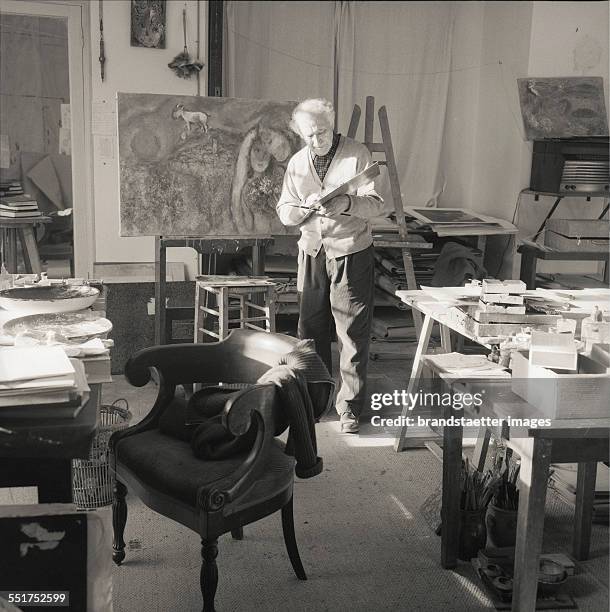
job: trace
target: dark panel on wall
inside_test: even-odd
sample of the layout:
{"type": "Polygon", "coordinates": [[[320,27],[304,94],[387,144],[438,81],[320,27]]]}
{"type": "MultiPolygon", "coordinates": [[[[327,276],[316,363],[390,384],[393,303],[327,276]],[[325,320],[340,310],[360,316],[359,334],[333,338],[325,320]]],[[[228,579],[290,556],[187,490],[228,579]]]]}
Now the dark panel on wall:
{"type": "MultiPolygon", "coordinates": [[[[117,283],[108,285],[107,305],[106,310],[108,319],[112,321],[113,327],[110,337],[114,339],[115,345],[111,351],[112,363],[112,374],[122,374],[127,359],[138,350],[154,345],[154,315],[148,315],[147,303],[154,295],[154,282],[149,283],[117,283]]],[[[168,307],[178,306],[192,307],[194,312],[194,281],[189,282],[167,282],[168,307]]],[[[173,337],[193,341],[193,321],[176,321],[174,324],[173,337]]]]}
{"type": "Polygon", "coordinates": [[[208,4],[208,96],[222,96],[222,60],[224,8],[222,0],[210,0],[208,4]]]}

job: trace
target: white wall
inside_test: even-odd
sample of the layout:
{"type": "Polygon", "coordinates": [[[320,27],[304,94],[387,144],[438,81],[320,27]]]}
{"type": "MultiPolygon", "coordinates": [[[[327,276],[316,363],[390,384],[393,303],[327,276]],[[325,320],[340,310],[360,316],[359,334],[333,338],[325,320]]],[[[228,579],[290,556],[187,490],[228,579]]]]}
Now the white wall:
{"type": "MultiPolygon", "coordinates": [[[[608,107],[609,53],[609,19],[608,2],[534,2],[532,21],[528,76],[542,77],[603,76],[607,111],[608,107]]],[[[596,218],[603,208],[603,198],[595,198],[589,203],[583,198],[565,198],[553,215],[559,218],[596,218]]],[[[553,198],[542,198],[536,203],[530,195],[523,200],[520,212],[520,226],[525,231],[535,231],[552,205],[553,198]]],[[[529,166],[521,180],[524,187],[529,184],[529,166]]],[[[591,264],[584,264],[586,269],[591,269],[591,264]]]]}
{"type": "Polygon", "coordinates": [[[443,207],[470,207],[472,198],[471,181],[478,109],[484,3],[480,2],[455,2],[455,19],[453,33],[451,70],[441,162],[444,175],[445,186],[440,200],[443,207]]]}
{"type": "Polygon", "coordinates": [[[509,219],[521,186],[522,161],[529,154],[529,144],[524,141],[517,87],[517,78],[527,76],[532,2],[485,2],[483,17],[483,33],[476,128],[471,182],[472,198],[471,203],[474,210],[509,219]]]}
{"type": "MultiPolygon", "coordinates": [[[[528,164],[529,148],[523,138],[516,79],[527,75],[532,8],[532,2],[457,2],[453,44],[453,58],[447,126],[444,143],[443,160],[446,184],[440,203],[445,207],[462,207],[508,220],[512,217],[521,184],[523,169],[528,164]]],[[[504,251],[506,240],[489,237],[488,242],[488,273],[495,275],[500,273],[500,257],[504,251]]]]}
{"type": "MultiPolygon", "coordinates": [[[[196,55],[197,23],[197,4],[194,0],[167,2],[166,31],[166,49],[153,49],[130,46],[130,0],[114,0],[103,4],[103,14],[106,63],[105,67],[106,75],[103,83],[100,78],[99,47],[99,3],[91,2],[92,57],[91,61],[93,105],[103,104],[104,111],[116,112],[116,92],[150,93],[164,93],[174,95],[197,95],[197,82],[195,77],[189,80],[177,77],[166,65],[183,50],[182,11],[186,3],[187,15],[187,46],[192,57],[196,55]]],[[[98,263],[117,262],[154,262],[154,237],[131,238],[119,236],[119,192],[118,143],[114,132],[114,160],[103,161],[98,151],[99,137],[94,135],[93,179],[94,183],[95,259],[98,263]]],[[[206,64],[207,48],[207,2],[200,3],[200,59],[206,64]]],[[[192,249],[168,249],[168,261],[184,260],[192,271],[197,259],[192,249]]],[[[206,66],[200,74],[200,90],[202,95],[207,95],[206,66]]]]}
{"type": "MultiPolygon", "coordinates": [[[[532,143],[525,140],[517,89],[517,79],[522,77],[585,76],[603,76],[608,107],[608,68],[609,22],[607,2],[536,2],[457,2],[449,108],[443,155],[446,183],[440,205],[465,207],[508,220],[512,219],[520,191],[529,185],[532,143]]],[[[542,198],[536,203],[531,196],[523,195],[520,201],[517,220],[521,236],[530,236],[537,229],[553,202],[551,198],[542,198]]],[[[559,217],[596,217],[604,206],[601,198],[589,203],[582,199],[566,198],[556,213],[559,217]]],[[[500,270],[499,259],[505,248],[505,241],[490,240],[489,272],[495,274],[500,270]]],[[[572,272],[593,271],[596,264],[584,263],[569,266],[572,272]]],[[[510,275],[508,260],[501,270],[501,274],[510,275]]],[[[557,264],[543,264],[540,269],[557,268],[557,264]]],[[[508,249],[506,260],[512,254],[508,249]]]]}

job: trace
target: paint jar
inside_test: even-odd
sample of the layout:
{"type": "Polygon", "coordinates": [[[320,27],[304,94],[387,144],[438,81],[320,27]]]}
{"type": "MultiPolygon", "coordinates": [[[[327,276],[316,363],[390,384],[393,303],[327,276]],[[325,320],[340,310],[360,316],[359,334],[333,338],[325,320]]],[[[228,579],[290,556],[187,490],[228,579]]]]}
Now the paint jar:
{"type": "Polygon", "coordinates": [[[515,545],[517,524],[517,510],[508,510],[500,508],[492,504],[490,504],[487,510],[485,519],[487,531],[487,535],[491,546],[496,547],[509,547],[515,545]]]}

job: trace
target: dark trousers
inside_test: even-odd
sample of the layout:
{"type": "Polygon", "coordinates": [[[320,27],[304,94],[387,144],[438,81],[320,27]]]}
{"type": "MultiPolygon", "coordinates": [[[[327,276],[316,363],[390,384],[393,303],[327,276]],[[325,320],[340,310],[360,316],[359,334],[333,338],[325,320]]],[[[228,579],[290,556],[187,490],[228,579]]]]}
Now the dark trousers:
{"type": "Polygon", "coordinates": [[[336,401],[336,408],[339,415],[349,410],[356,416],[361,414],[366,398],[366,382],[374,296],[374,263],[373,246],[362,251],[333,259],[327,258],[323,247],[315,258],[299,252],[299,304],[300,310],[298,333],[301,339],[314,339],[318,353],[331,373],[332,371],[331,348],[333,320],[340,346],[340,364],[341,384],[336,401]]]}

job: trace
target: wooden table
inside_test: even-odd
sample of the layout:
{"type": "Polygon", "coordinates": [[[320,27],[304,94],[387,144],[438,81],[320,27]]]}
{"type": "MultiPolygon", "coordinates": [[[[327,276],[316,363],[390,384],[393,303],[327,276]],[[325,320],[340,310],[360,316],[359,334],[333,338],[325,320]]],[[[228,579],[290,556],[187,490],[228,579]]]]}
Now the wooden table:
{"type": "Polygon", "coordinates": [[[72,459],[77,458],[88,459],[91,446],[98,425],[101,385],[92,383],[89,399],[76,418],[48,419],[10,419],[0,417],[0,487],[38,486],[39,503],[72,502],[72,459]]]}
{"type": "Polygon", "coordinates": [[[12,218],[0,217],[0,233],[2,241],[5,263],[8,271],[13,274],[17,273],[17,237],[20,241],[26,270],[26,272],[38,274],[42,271],[38,248],[34,230],[36,225],[50,223],[52,218],[45,216],[30,218],[12,218]]]}
{"type": "MultiPolygon", "coordinates": [[[[416,388],[420,380],[424,363],[422,358],[428,352],[432,328],[435,321],[439,324],[441,344],[441,352],[447,353],[452,351],[451,338],[451,331],[454,331],[464,338],[474,341],[487,349],[491,348],[490,339],[478,338],[469,332],[451,316],[450,308],[445,307],[423,291],[397,291],[397,296],[404,302],[424,315],[424,319],[418,342],[406,393],[412,393],[416,388]]],[[[395,441],[394,447],[397,452],[403,451],[407,446],[407,426],[403,425],[400,429],[395,441]]],[[[481,445],[477,445],[476,453],[479,457],[485,449],[481,445]]],[[[408,408],[406,405],[402,412],[403,418],[408,416],[408,408]]],[[[488,436],[483,443],[490,441],[488,436]]],[[[498,344],[502,339],[496,339],[498,344]]]]}
{"type": "MultiPolygon", "coordinates": [[[[545,505],[550,463],[578,462],[578,475],[572,555],[578,560],[587,559],[589,552],[597,461],[609,460],[610,419],[577,419],[552,421],[551,427],[520,430],[517,437],[506,424],[506,418],[544,418],[536,409],[512,392],[510,381],[486,381],[485,386],[489,392],[491,384],[496,392],[492,401],[484,402],[477,413],[466,407],[464,416],[489,417],[505,421],[503,425],[486,427],[492,434],[502,438],[521,459],[519,482],[520,494],[515,555],[512,612],[529,612],[535,610],[537,586],[538,561],[542,546],[545,505]]],[[[443,438],[443,475],[441,561],[443,568],[454,568],[457,564],[461,466],[462,462],[462,426],[444,427],[443,438]]],[[[469,392],[476,392],[478,383],[469,384],[469,392]]]]}

